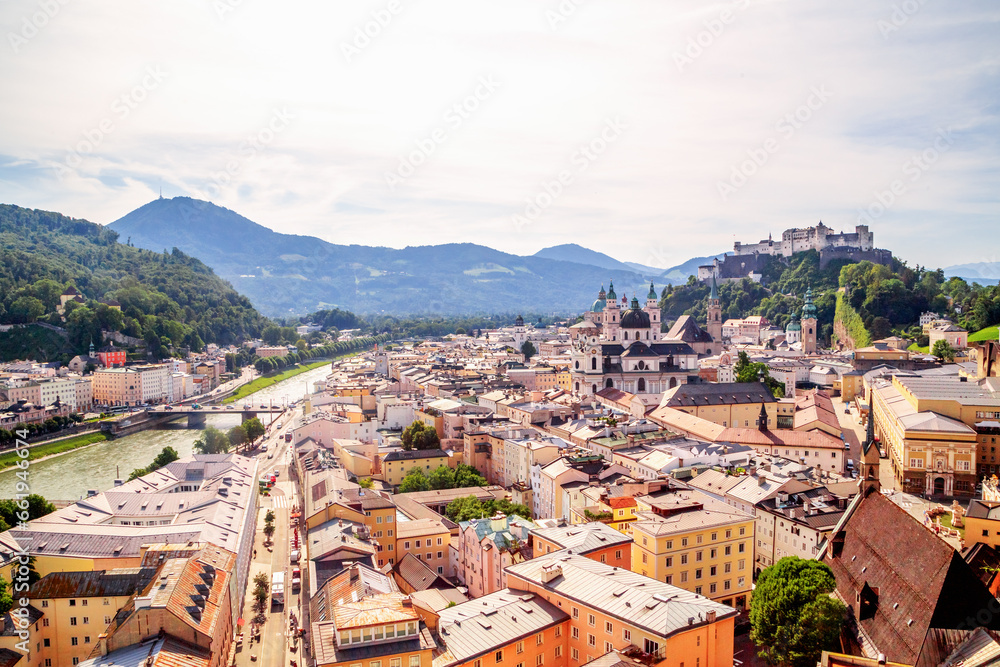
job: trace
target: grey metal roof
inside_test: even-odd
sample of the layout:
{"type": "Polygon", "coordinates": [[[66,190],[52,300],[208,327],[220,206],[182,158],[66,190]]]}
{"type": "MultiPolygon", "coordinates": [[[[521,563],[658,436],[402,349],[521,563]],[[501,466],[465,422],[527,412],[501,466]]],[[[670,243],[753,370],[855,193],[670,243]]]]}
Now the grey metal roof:
{"type": "Polygon", "coordinates": [[[736,610],[705,597],[633,572],[597,562],[583,556],[554,553],[508,567],[508,581],[513,587],[522,580],[549,590],[660,637],[666,637],[695,625],[707,622],[707,614],[713,611],[718,619],[736,616],[736,610]],[[547,582],[543,582],[543,571],[557,570],[558,574],[547,582]]]}
{"type": "Polygon", "coordinates": [[[634,541],[629,537],[601,522],[591,522],[587,523],[531,530],[532,534],[566,549],[570,549],[577,554],[585,554],[616,545],[628,544],[634,541]]]}
{"type": "Polygon", "coordinates": [[[508,588],[441,611],[439,625],[439,633],[453,659],[445,664],[464,662],[544,629],[568,620],[570,615],[535,594],[508,588]]]}
{"type": "Polygon", "coordinates": [[[70,572],[52,572],[33,584],[28,592],[28,597],[37,599],[44,598],[113,597],[131,595],[144,587],[153,577],[157,568],[151,567],[141,567],[106,570],[70,572]]]}

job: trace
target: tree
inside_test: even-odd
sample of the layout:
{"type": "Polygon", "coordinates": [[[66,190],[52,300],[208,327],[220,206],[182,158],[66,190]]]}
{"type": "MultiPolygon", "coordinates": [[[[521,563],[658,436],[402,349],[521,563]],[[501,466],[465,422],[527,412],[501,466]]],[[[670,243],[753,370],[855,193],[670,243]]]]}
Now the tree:
{"type": "Polygon", "coordinates": [[[761,649],[760,655],[773,664],[791,665],[795,667],[808,667],[815,665],[824,649],[835,649],[846,609],[843,604],[829,595],[835,588],[836,583],[832,572],[827,565],[818,561],[801,559],[797,557],[785,557],[762,572],[758,579],[750,609],[751,638],[761,649]]]}
{"type": "MultiPolygon", "coordinates": [[[[23,499],[27,504],[28,521],[39,518],[55,511],[55,506],[39,494],[30,494],[23,499]]],[[[21,520],[17,513],[25,511],[19,501],[12,499],[1,499],[0,504],[0,521],[10,527],[16,526],[21,520]]]]}
{"type": "Polygon", "coordinates": [[[241,424],[233,427],[228,431],[227,436],[230,442],[237,452],[238,452],[241,445],[245,444],[248,440],[247,430],[243,424],[241,424]]]}
{"type": "Polygon", "coordinates": [[[153,470],[164,466],[172,462],[179,460],[179,453],[172,447],[166,445],[154,459],[153,464],[153,470]]]}
{"type": "Polygon", "coordinates": [[[521,351],[524,356],[526,363],[533,356],[538,352],[535,347],[531,341],[525,341],[521,347],[521,351]]]}
{"type": "Polygon", "coordinates": [[[759,362],[750,362],[749,358],[745,351],[741,350],[738,354],[738,358],[737,362],[734,366],[734,373],[736,377],[736,382],[746,383],[763,381],[776,398],[782,398],[784,395],[784,386],[776,380],[770,376],[769,368],[765,363],[759,362]]]}
{"type": "Polygon", "coordinates": [[[484,503],[479,501],[474,495],[454,499],[445,509],[446,515],[454,521],[459,522],[492,516],[499,512],[507,516],[520,516],[527,519],[531,519],[531,511],[527,506],[520,504],[515,504],[506,499],[494,500],[489,500],[484,503]]]}
{"type": "Polygon", "coordinates": [[[431,489],[435,490],[450,489],[455,488],[455,471],[446,465],[441,465],[430,473],[428,480],[431,489]]]}
{"type": "Polygon", "coordinates": [[[399,487],[399,493],[406,493],[418,491],[426,491],[430,489],[430,485],[428,480],[423,471],[418,467],[413,467],[403,479],[399,487]]]}
{"type": "Polygon", "coordinates": [[[942,339],[935,342],[932,348],[931,353],[942,361],[953,361],[955,356],[955,351],[951,344],[946,339],[942,339]]]}
{"type": "Polygon", "coordinates": [[[231,445],[227,435],[213,427],[208,427],[203,432],[201,437],[194,444],[194,451],[201,454],[212,454],[227,453],[231,445]]]}
{"type": "Polygon", "coordinates": [[[0,614],[4,614],[12,608],[14,600],[10,591],[8,582],[0,575],[0,614]]]}
{"type": "Polygon", "coordinates": [[[363,489],[372,489],[374,486],[374,481],[371,477],[367,477],[359,480],[358,481],[359,486],[363,489]]]}
{"type": "Polygon", "coordinates": [[[269,509],[266,513],[265,516],[265,523],[273,523],[275,519],[275,515],[273,511],[269,509]]]}
{"type": "Polygon", "coordinates": [[[248,442],[254,444],[256,440],[264,436],[267,430],[257,416],[252,418],[244,421],[242,425],[245,430],[248,442]]]}
{"type": "Polygon", "coordinates": [[[481,475],[477,469],[466,464],[460,463],[455,467],[455,477],[454,488],[480,487],[488,485],[487,480],[481,475]]]}
{"type": "Polygon", "coordinates": [[[275,531],[275,527],[273,523],[267,523],[264,527],[263,531],[268,541],[270,541],[275,531]]]}
{"type": "Polygon", "coordinates": [[[404,429],[402,436],[403,448],[406,450],[423,450],[438,449],[440,446],[440,440],[436,431],[433,426],[426,425],[422,421],[416,420],[409,426],[404,429]]]}

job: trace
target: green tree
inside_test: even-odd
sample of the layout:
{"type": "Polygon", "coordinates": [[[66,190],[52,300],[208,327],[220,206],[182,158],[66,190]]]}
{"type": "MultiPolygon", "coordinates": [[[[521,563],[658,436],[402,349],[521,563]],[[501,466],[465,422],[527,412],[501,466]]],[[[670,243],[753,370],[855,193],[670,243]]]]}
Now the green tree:
{"type": "Polygon", "coordinates": [[[776,380],[770,376],[769,368],[766,364],[759,362],[750,362],[748,355],[742,349],[738,354],[738,358],[737,362],[734,366],[734,373],[736,377],[736,382],[746,383],[753,382],[760,382],[763,378],[763,382],[777,399],[784,397],[784,386],[776,380]]]}
{"type": "Polygon", "coordinates": [[[245,430],[248,442],[253,445],[257,440],[265,435],[266,429],[258,417],[254,417],[245,421],[244,421],[242,425],[245,430]]]}
{"type": "Polygon", "coordinates": [[[264,527],[263,531],[268,541],[270,541],[275,531],[275,527],[273,523],[267,523],[264,527]]]}
{"type": "Polygon", "coordinates": [[[525,341],[521,347],[521,352],[524,356],[526,362],[537,353],[537,350],[531,341],[525,341]]]}
{"type": "Polygon", "coordinates": [[[46,312],[44,304],[39,299],[28,296],[22,296],[15,300],[8,309],[8,314],[12,320],[17,323],[30,323],[35,321],[46,312]]]}
{"type": "Polygon", "coordinates": [[[246,428],[242,423],[233,427],[228,431],[227,436],[231,445],[234,447],[235,451],[239,452],[240,446],[248,442],[248,436],[246,428]]]}
{"type": "Polygon", "coordinates": [[[403,479],[399,487],[399,493],[406,493],[418,491],[426,491],[430,489],[430,485],[428,480],[423,471],[418,467],[413,467],[403,479]]]}
{"type": "Polygon", "coordinates": [[[835,579],[829,567],[822,562],[786,556],[762,572],[758,579],[750,607],[751,639],[761,648],[760,655],[771,663],[799,667],[810,667],[816,663],[824,649],[836,649],[845,612],[844,605],[829,595],[835,588],[835,579]]]}
{"type": "Polygon", "coordinates": [[[436,431],[433,426],[426,425],[422,421],[416,420],[409,426],[404,429],[402,436],[403,448],[407,450],[423,450],[438,449],[440,446],[440,440],[436,431]]]}
{"type": "Polygon", "coordinates": [[[194,444],[194,451],[200,454],[212,454],[227,453],[231,447],[230,442],[226,434],[219,430],[213,427],[208,427],[203,431],[202,435],[194,444]]]}
{"type": "Polygon", "coordinates": [[[455,480],[456,476],[454,470],[446,465],[441,465],[430,473],[428,477],[428,482],[431,489],[435,490],[450,489],[455,488],[455,480]]]}
{"type": "MultiPolygon", "coordinates": [[[[27,503],[28,522],[56,511],[55,506],[39,494],[30,494],[22,500],[27,503]]],[[[0,499],[0,521],[10,527],[16,526],[20,522],[19,513],[25,511],[19,503],[23,502],[12,499],[0,499]]]]}
{"type": "Polygon", "coordinates": [[[362,478],[358,480],[359,486],[363,489],[372,489],[374,486],[374,480],[370,477],[365,477],[367,478],[362,478]]]}
{"type": "Polygon", "coordinates": [[[947,340],[942,339],[935,342],[931,350],[932,354],[942,361],[953,361],[955,356],[955,350],[947,340]]]}
{"type": "Polygon", "coordinates": [[[472,519],[486,517],[486,512],[484,506],[474,495],[457,498],[449,503],[445,510],[446,515],[451,519],[456,522],[468,521],[472,519]]]}
{"type": "Polygon", "coordinates": [[[157,469],[180,459],[179,454],[173,447],[165,446],[157,456],[153,460],[153,470],[157,469]]]}
{"type": "Polygon", "coordinates": [[[455,467],[455,475],[454,488],[480,487],[488,485],[487,480],[481,475],[477,469],[466,464],[460,463],[455,467]]]}
{"type": "Polygon", "coordinates": [[[265,516],[265,523],[273,523],[275,520],[275,515],[273,511],[269,509],[266,513],[265,516]]]}
{"type": "Polygon", "coordinates": [[[8,582],[0,575],[0,614],[4,614],[12,608],[14,600],[10,591],[8,582]]]}

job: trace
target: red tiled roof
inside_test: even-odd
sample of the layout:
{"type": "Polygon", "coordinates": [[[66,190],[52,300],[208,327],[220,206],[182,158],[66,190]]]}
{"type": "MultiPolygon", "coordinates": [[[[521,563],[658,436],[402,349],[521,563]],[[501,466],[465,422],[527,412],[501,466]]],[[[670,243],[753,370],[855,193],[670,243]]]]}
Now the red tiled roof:
{"type": "Polygon", "coordinates": [[[630,507],[635,507],[637,504],[634,497],[617,497],[615,498],[609,498],[608,505],[613,509],[625,508],[630,507]]]}
{"type": "Polygon", "coordinates": [[[743,427],[737,428],[731,427],[726,429],[716,438],[716,442],[730,442],[748,445],[816,447],[814,448],[843,449],[845,445],[843,441],[823,431],[760,430],[755,428],[743,427]]]}

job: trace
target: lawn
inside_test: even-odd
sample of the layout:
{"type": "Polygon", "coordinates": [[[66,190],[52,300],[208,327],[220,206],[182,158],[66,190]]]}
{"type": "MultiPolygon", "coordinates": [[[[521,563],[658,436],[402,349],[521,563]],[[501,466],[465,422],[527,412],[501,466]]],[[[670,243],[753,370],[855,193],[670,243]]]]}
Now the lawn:
{"type": "MultiPolygon", "coordinates": [[[[106,440],[108,438],[102,433],[88,433],[82,435],[41,445],[30,447],[27,460],[35,460],[49,455],[61,453],[106,440]]],[[[12,467],[22,459],[15,451],[10,450],[0,454],[0,470],[12,467]]]]}
{"type": "Polygon", "coordinates": [[[1000,335],[1000,324],[998,324],[981,330],[969,336],[968,340],[970,343],[989,340],[994,341],[998,340],[998,335],[1000,335]]]}
{"type": "MultiPolygon", "coordinates": [[[[953,528],[951,522],[952,516],[950,512],[946,512],[945,514],[941,515],[940,519],[942,526],[950,529],[953,528]]],[[[958,531],[964,540],[965,527],[960,528],[954,528],[954,529],[958,531]]]]}
{"type": "Polygon", "coordinates": [[[908,347],[908,350],[925,354],[929,354],[929,346],[918,346],[915,342],[908,347]]]}
{"type": "Polygon", "coordinates": [[[330,360],[323,360],[289,368],[277,373],[271,374],[255,379],[251,383],[244,385],[234,394],[223,401],[225,403],[233,403],[255,392],[307,371],[329,364],[330,360]]]}

